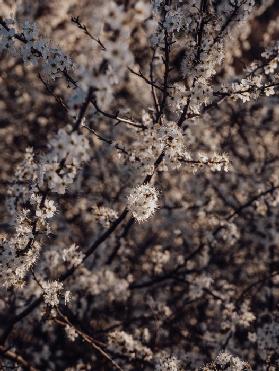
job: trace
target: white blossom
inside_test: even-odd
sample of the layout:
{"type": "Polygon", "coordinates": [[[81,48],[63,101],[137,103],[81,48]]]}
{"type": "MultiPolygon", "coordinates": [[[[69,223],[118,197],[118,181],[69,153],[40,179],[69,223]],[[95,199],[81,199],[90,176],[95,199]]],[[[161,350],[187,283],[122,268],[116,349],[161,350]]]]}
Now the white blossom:
{"type": "Polygon", "coordinates": [[[61,282],[55,281],[49,281],[47,282],[43,282],[42,286],[44,291],[43,290],[43,295],[45,303],[53,307],[58,305],[59,303],[59,296],[63,288],[63,284],[61,282]]]}
{"type": "Polygon", "coordinates": [[[79,248],[76,244],[72,244],[67,248],[63,250],[62,255],[64,261],[68,262],[74,266],[76,266],[80,265],[84,258],[84,254],[80,251],[79,252],[79,248]]]}
{"type": "Polygon", "coordinates": [[[149,218],[155,211],[158,207],[158,191],[152,186],[148,184],[144,184],[133,189],[128,197],[127,204],[128,202],[128,208],[134,217],[137,221],[142,222],[149,218]]]}
{"type": "Polygon", "coordinates": [[[68,339],[72,342],[74,342],[78,336],[78,335],[73,326],[67,324],[65,327],[65,331],[68,339]]]}

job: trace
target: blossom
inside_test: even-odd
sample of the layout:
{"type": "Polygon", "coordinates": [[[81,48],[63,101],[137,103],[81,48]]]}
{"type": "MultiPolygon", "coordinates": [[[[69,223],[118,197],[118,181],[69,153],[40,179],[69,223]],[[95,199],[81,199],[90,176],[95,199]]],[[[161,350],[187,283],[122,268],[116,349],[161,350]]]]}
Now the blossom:
{"type": "Polygon", "coordinates": [[[44,282],[42,285],[44,291],[43,292],[43,296],[45,303],[53,307],[58,305],[59,303],[59,295],[63,288],[63,283],[56,281],[47,281],[49,282],[44,282]]]}
{"type": "Polygon", "coordinates": [[[55,204],[53,200],[49,200],[47,199],[42,207],[41,205],[40,207],[40,202],[36,211],[36,215],[38,218],[47,219],[51,218],[53,217],[56,210],[56,208],[55,204]]]}
{"type": "Polygon", "coordinates": [[[44,185],[45,180],[48,184],[48,187],[54,192],[61,194],[64,194],[67,186],[73,183],[77,173],[82,164],[89,159],[89,151],[90,147],[87,138],[71,129],[74,129],[69,125],[62,129],[59,129],[57,134],[48,143],[49,151],[46,156],[42,156],[39,166],[39,174],[40,184],[44,185]]]}
{"type": "Polygon", "coordinates": [[[54,214],[56,210],[56,208],[55,204],[53,200],[46,200],[44,209],[45,207],[46,218],[50,218],[53,217],[54,214]]]}
{"type": "Polygon", "coordinates": [[[75,340],[78,336],[77,332],[75,331],[74,327],[67,324],[65,327],[65,331],[67,335],[67,338],[72,342],[76,341],[75,340]]]}
{"type": "Polygon", "coordinates": [[[131,359],[138,358],[142,358],[146,360],[152,360],[152,352],[149,348],[145,346],[139,341],[134,339],[132,335],[127,333],[123,331],[116,330],[109,333],[109,349],[118,352],[126,354],[131,359]]]}
{"type": "Polygon", "coordinates": [[[159,127],[158,132],[158,139],[161,143],[164,150],[164,164],[168,166],[170,169],[174,169],[179,168],[181,164],[179,160],[182,157],[186,154],[186,150],[182,131],[175,122],[165,121],[163,125],[159,127]]]}
{"type": "Polygon", "coordinates": [[[240,359],[240,358],[234,356],[228,352],[225,351],[220,353],[219,354],[213,363],[205,367],[201,370],[206,371],[212,371],[218,369],[230,371],[244,371],[250,368],[248,364],[240,359]]]}
{"type": "Polygon", "coordinates": [[[98,207],[99,206],[94,206],[93,209],[94,214],[94,218],[100,222],[100,224],[104,226],[105,227],[109,227],[109,226],[118,216],[117,212],[114,210],[110,208],[102,206],[98,207]]]}
{"type": "Polygon", "coordinates": [[[155,365],[155,371],[182,371],[181,364],[179,360],[175,357],[173,356],[169,356],[166,354],[158,354],[158,359],[155,365]]]}
{"type": "Polygon", "coordinates": [[[226,367],[227,370],[232,371],[241,371],[246,369],[247,365],[247,363],[243,361],[239,358],[237,357],[233,357],[230,353],[226,352],[222,352],[217,356],[216,360],[216,364],[222,367],[226,367]]]}
{"type": "Polygon", "coordinates": [[[128,208],[132,214],[135,219],[140,222],[147,220],[155,211],[158,207],[158,191],[152,186],[148,184],[144,184],[136,187],[133,189],[128,197],[128,208]]]}
{"type": "Polygon", "coordinates": [[[62,253],[62,256],[63,260],[70,263],[74,266],[78,266],[83,260],[85,255],[80,251],[79,252],[79,247],[75,244],[73,244],[69,247],[64,249],[62,253]]]}

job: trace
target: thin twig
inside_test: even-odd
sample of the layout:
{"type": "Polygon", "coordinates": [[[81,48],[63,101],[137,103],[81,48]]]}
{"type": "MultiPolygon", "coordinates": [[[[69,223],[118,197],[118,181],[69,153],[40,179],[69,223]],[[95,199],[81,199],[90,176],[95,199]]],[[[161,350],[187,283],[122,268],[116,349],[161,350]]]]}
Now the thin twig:
{"type": "Polygon", "coordinates": [[[98,38],[94,37],[88,29],[86,25],[81,23],[80,21],[80,17],[79,16],[75,17],[73,16],[71,19],[74,24],[80,29],[88,36],[94,41],[105,51],[106,49],[102,42],[101,42],[100,38],[98,38]]]}
{"type": "Polygon", "coordinates": [[[58,309],[57,310],[58,312],[64,321],[55,317],[53,320],[57,323],[58,323],[64,326],[68,325],[74,328],[75,332],[81,336],[83,340],[85,340],[89,345],[90,343],[91,347],[98,351],[101,355],[111,363],[114,367],[120,371],[124,371],[110,356],[108,353],[103,350],[100,346],[96,344],[97,341],[87,334],[79,329],[71,323],[69,319],[58,309]]]}

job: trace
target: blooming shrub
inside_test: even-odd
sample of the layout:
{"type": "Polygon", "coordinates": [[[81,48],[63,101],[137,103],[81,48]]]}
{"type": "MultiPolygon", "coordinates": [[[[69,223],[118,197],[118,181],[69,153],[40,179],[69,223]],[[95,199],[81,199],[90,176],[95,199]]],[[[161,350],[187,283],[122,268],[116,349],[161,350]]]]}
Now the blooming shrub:
{"type": "Polygon", "coordinates": [[[279,238],[278,229],[279,181],[278,89],[279,83],[279,6],[275,0],[82,0],[18,1],[0,0],[0,108],[1,156],[0,179],[1,194],[0,275],[0,368],[4,370],[99,370],[216,371],[279,370],[279,325],[278,301],[279,293],[279,238]]]}

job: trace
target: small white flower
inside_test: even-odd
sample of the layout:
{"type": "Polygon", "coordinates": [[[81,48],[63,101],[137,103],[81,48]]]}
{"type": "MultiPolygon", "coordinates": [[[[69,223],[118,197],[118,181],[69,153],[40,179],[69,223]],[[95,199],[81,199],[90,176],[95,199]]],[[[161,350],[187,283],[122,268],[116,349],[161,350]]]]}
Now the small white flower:
{"type": "Polygon", "coordinates": [[[78,335],[74,328],[71,326],[67,324],[65,327],[65,331],[69,340],[73,342],[74,342],[77,337],[78,337],[78,335]]]}
{"type": "Polygon", "coordinates": [[[50,218],[53,217],[56,210],[56,207],[53,200],[46,200],[45,205],[45,212],[46,218],[50,218]]]}

